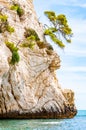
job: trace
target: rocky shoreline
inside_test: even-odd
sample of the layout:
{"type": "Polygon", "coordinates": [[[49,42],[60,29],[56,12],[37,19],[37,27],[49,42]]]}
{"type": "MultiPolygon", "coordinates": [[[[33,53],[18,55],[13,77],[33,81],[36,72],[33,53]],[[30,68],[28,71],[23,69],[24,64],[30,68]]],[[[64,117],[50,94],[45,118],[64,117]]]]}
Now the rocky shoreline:
{"type": "Polygon", "coordinates": [[[3,114],[0,114],[0,119],[59,119],[72,118],[77,114],[77,110],[72,109],[71,111],[69,107],[68,109],[67,106],[64,114],[64,112],[62,113],[61,111],[61,113],[57,111],[57,113],[55,110],[55,113],[52,109],[52,112],[47,112],[46,110],[40,111],[42,112],[30,113],[29,112],[19,113],[18,111],[10,112],[6,114],[7,113],[3,114]]]}

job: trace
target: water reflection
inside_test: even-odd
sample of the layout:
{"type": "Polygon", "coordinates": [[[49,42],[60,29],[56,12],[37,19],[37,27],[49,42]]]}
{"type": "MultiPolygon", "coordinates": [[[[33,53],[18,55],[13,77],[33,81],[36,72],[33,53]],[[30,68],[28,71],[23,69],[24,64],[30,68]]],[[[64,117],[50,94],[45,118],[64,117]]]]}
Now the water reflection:
{"type": "Polygon", "coordinates": [[[59,120],[55,119],[57,120],[53,119],[55,120],[0,120],[0,130],[57,130],[57,127],[60,127],[61,129],[61,125],[63,121],[64,120],[59,120]]]}
{"type": "Polygon", "coordinates": [[[0,130],[86,130],[86,111],[79,111],[77,115],[78,116],[73,117],[75,118],[69,119],[60,120],[56,119],[42,120],[43,119],[39,120],[41,119],[37,120],[36,119],[34,120],[0,120],[0,130]]]}

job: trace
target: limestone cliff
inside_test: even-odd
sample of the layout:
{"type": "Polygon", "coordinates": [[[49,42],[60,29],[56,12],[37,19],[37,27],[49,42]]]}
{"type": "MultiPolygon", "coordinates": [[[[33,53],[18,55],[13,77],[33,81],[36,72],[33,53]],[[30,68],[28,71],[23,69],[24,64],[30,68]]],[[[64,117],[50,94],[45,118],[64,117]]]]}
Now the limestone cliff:
{"type": "Polygon", "coordinates": [[[16,46],[17,45],[24,40],[25,40],[25,28],[30,28],[34,29],[37,33],[41,41],[45,41],[43,34],[43,28],[41,24],[39,22],[36,16],[32,2],[32,0],[14,0],[16,1],[8,0],[0,0],[0,53],[0,118],[70,118],[77,114],[75,113],[77,112],[74,103],[74,93],[70,90],[62,90],[59,84],[54,71],[60,67],[60,59],[56,52],[52,51],[54,50],[49,50],[48,47],[40,48],[36,43],[33,49],[19,47],[18,54],[19,52],[20,57],[20,61],[16,64],[14,65],[10,64],[10,60],[12,56],[12,53],[5,43],[7,41],[14,42],[16,46]],[[9,25],[13,27],[16,30],[12,33],[11,34],[9,30],[5,30],[6,25],[2,26],[2,21],[5,21],[2,19],[2,15],[7,16],[7,20],[9,25]],[[14,3],[18,4],[24,11],[22,16],[19,16],[16,11],[11,9],[11,8],[14,3]]]}

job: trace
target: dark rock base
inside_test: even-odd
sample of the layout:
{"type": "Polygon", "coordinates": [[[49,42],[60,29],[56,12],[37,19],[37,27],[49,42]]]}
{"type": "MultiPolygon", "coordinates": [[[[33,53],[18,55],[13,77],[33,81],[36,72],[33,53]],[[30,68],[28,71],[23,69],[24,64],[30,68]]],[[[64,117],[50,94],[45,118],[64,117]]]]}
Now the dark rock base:
{"type": "Polygon", "coordinates": [[[20,113],[17,111],[7,113],[3,114],[0,114],[0,119],[59,119],[72,118],[77,114],[77,110],[70,111],[66,111],[65,113],[60,112],[62,113],[56,112],[48,112],[44,110],[42,112],[30,113],[26,112],[22,113],[20,113]]]}

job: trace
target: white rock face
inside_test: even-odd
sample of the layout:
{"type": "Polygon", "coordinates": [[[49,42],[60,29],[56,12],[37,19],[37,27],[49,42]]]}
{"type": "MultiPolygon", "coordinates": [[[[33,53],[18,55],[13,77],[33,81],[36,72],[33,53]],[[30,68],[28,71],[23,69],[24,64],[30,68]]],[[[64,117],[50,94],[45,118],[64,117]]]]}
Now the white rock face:
{"type": "Polygon", "coordinates": [[[76,111],[74,103],[74,94],[71,90],[67,90],[63,91],[60,87],[57,78],[56,80],[55,70],[59,68],[60,66],[60,59],[58,55],[54,51],[50,51],[50,54],[47,53],[47,48],[41,49],[36,45],[32,51],[30,48],[21,48],[19,49],[20,61],[18,64],[14,65],[10,65],[9,61],[12,55],[11,51],[9,49],[5,44],[5,40],[6,41],[14,42],[16,45],[20,42],[26,38],[24,36],[25,28],[33,28],[38,34],[42,42],[44,40],[43,35],[43,28],[41,24],[39,24],[39,22],[36,16],[32,2],[32,0],[15,0],[15,2],[20,4],[20,5],[24,10],[24,14],[20,19],[15,10],[10,10],[10,6],[13,4],[11,0],[0,0],[0,5],[1,13],[7,15],[8,17],[8,21],[11,26],[15,28],[15,32],[11,34],[9,32],[5,31],[4,33],[0,33],[0,118],[53,118],[60,118],[73,117],[76,113],[76,111]]]}

